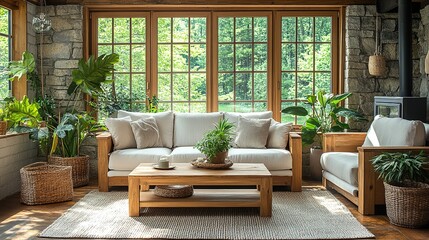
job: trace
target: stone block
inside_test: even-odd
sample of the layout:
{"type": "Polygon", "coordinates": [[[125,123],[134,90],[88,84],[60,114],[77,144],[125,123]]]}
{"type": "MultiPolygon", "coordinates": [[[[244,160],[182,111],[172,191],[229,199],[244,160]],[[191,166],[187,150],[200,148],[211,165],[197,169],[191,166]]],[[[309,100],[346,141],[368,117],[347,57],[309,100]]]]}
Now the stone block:
{"type": "Polygon", "coordinates": [[[375,39],[373,38],[362,38],[362,54],[368,55],[372,55],[375,51],[375,39]]]}
{"type": "Polygon", "coordinates": [[[346,78],[362,78],[364,75],[364,71],[361,69],[347,69],[346,68],[345,73],[346,78]]]}
{"type": "Polygon", "coordinates": [[[346,16],[361,16],[365,14],[365,6],[363,5],[348,5],[346,9],[346,16]]]}
{"type": "Polygon", "coordinates": [[[59,60],[55,62],[55,68],[60,69],[76,69],[78,66],[78,60],[59,60]]]}
{"type": "Polygon", "coordinates": [[[360,38],[358,37],[348,37],[350,38],[346,38],[346,48],[360,48],[360,38]]]}
{"type": "Polygon", "coordinates": [[[55,6],[51,5],[46,6],[44,7],[44,11],[46,15],[46,16],[51,17],[55,16],[56,15],[55,12],[55,6]]]}
{"type": "Polygon", "coordinates": [[[420,92],[419,96],[429,96],[428,85],[429,85],[428,82],[429,80],[426,78],[425,78],[421,80],[419,88],[419,92],[420,92]]]}
{"type": "Polygon", "coordinates": [[[359,56],[361,52],[362,51],[358,48],[347,48],[346,51],[346,55],[349,56],[359,56]]]}
{"type": "Polygon", "coordinates": [[[346,69],[358,69],[362,70],[367,68],[367,64],[360,62],[353,62],[347,61],[346,64],[346,69]]]}
{"type": "Polygon", "coordinates": [[[66,16],[76,14],[82,14],[82,6],[78,5],[58,5],[56,8],[57,15],[60,16],[66,16]]]}
{"type": "Polygon", "coordinates": [[[382,44],[382,54],[385,56],[386,60],[397,60],[398,58],[398,45],[394,43],[385,43],[387,44],[382,44]]]}
{"type": "Polygon", "coordinates": [[[349,30],[359,30],[361,27],[360,17],[347,17],[346,20],[346,29],[349,30]]]}
{"type": "Polygon", "coordinates": [[[360,33],[363,38],[375,38],[375,31],[369,30],[364,30],[360,32],[360,33]]]}
{"type": "Polygon", "coordinates": [[[429,23],[429,5],[426,6],[426,7],[420,10],[420,14],[422,23],[424,25],[428,25],[429,23]]]}
{"type": "Polygon", "coordinates": [[[376,6],[374,5],[366,5],[365,8],[365,16],[376,16],[376,6]]]}
{"type": "MultiPolygon", "coordinates": [[[[43,52],[44,58],[63,59],[69,59],[71,55],[71,44],[69,43],[54,43],[50,44],[45,44],[43,48],[43,52]]],[[[39,52],[39,58],[40,56],[40,50],[39,52]]]]}
{"type": "Polygon", "coordinates": [[[346,79],[348,79],[348,90],[346,91],[354,93],[356,92],[367,93],[374,92],[375,87],[374,82],[375,81],[369,81],[363,77],[350,79],[346,76],[346,79]]]}
{"type": "Polygon", "coordinates": [[[382,22],[381,27],[382,25],[382,31],[388,31],[392,32],[396,30],[397,22],[395,19],[383,19],[382,22]]]}
{"type": "Polygon", "coordinates": [[[375,30],[376,28],[375,21],[375,17],[361,17],[361,29],[364,30],[375,30]]]}
{"type": "Polygon", "coordinates": [[[53,37],[53,41],[56,42],[67,42],[65,43],[72,42],[82,42],[83,40],[82,31],[80,30],[67,30],[56,33],[54,33],[53,37]]]}
{"type": "Polygon", "coordinates": [[[54,69],[53,73],[56,77],[69,76],[71,75],[71,70],[67,69],[54,69]]]}
{"type": "Polygon", "coordinates": [[[80,59],[83,58],[83,53],[82,48],[73,48],[72,58],[76,59],[80,59]]]}
{"type": "Polygon", "coordinates": [[[65,30],[69,30],[73,29],[73,21],[72,21],[69,19],[62,17],[54,17],[51,19],[52,25],[52,29],[57,32],[63,31],[65,30]]]}
{"type": "Polygon", "coordinates": [[[59,77],[51,75],[50,76],[46,76],[46,79],[45,80],[47,85],[50,86],[65,86],[65,84],[63,78],[64,77],[59,77]]]}
{"type": "Polygon", "coordinates": [[[382,31],[380,35],[381,43],[397,43],[398,41],[398,32],[386,32],[382,31]]]}

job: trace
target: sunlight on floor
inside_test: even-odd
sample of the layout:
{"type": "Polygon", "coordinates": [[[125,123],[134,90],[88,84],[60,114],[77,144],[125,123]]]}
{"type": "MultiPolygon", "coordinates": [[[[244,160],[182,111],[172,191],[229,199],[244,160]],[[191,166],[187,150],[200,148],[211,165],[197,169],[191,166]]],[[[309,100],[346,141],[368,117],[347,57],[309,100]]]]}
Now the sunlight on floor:
{"type": "Polygon", "coordinates": [[[322,206],[328,210],[330,212],[335,215],[341,214],[345,214],[349,211],[341,204],[340,205],[338,201],[334,199],[330,199],[325,197],[321,197],[315,196],[313,198],[322,206]]]}

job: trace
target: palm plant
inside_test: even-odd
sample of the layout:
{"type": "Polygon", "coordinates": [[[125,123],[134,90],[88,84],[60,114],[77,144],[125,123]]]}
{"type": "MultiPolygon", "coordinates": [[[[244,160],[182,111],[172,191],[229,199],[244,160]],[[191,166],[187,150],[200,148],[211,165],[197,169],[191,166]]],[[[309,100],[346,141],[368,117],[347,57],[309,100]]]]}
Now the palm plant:
{"type": "MultiPolygon", "coordinates": [[[[304,104],[311,106],[311,111],[307,111],[307,109],[301,106],[294,106],[288,107],[282,110],[283,113],[299,116],[307,116],[306,122],[302,127],[302,143],[309,145],[315,141],[315,138],[319,133],[322,137],[325,132],[339,132],[350,128],[349,124],[341,120],[341,117],[358,121],[366,121],[362,114],[351,109],[341,106],[342,101],[343,101],[352,95],[352,93],[345,93],[337,95],[327,94],[322,90],[317,93],[317,95],[308,95],[304,104]]],[[[321,143],[323,140],[320,140],[321,143]]]]}
{"type": "Polygon", "coordinates": [[[216,157],[217,154],[222,153],[228,151],[231,147],[230,143],[232,138],[233,131],[234,125],[227,120],[223,119],[216,124],[214,129],[208,132],[204,135],[203,139],[198,142],[195,147],[206,156],[209,161],[216,157]]]}

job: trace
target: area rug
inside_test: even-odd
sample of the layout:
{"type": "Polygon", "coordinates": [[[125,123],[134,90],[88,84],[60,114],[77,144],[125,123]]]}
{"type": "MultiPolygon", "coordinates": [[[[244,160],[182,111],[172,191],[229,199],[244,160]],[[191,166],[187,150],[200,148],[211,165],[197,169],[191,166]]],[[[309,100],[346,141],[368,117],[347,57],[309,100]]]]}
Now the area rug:
{"type": "Polygon", "coordinates": [[[41,233],[39,237],[64,238],[103,238],[180,239],[341,239],[374,238],[372,234],[354,218],[350,211],[329,192],[321,190],[306,190],[302,192],[273,192],[273,209],[271,218],[259,217],[259,208],[142,208],[140,217],[128,217],[128,207],[127,192],[111,192],[103,193],[95,191],[89,193],[41,233]]]}

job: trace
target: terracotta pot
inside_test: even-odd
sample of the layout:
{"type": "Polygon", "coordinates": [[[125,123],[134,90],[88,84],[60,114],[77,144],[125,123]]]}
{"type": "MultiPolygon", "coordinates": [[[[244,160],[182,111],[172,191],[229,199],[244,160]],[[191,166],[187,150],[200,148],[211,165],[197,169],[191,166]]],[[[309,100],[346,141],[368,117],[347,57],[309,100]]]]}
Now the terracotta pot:
{"type": "Polygon", "coordinates": [[[226,150],[225,152],[221,152],[219,153],[214,157],[210,159],[210,162],[214,164],[224,164],[225,162],[225,158],[227,157],[228,153],[226,150]]]}
{"type": "Polygon", "coordinates": [[[319,180],[320,181],[322,177],[322,170],[320,162],[320,158],[323,153],[323,150],[318,148],[311,148],[310,151],[310,168],[311,178],[315,180],[319,180]]]}
{"type": "Polygon", "coordinates": [[[6,135],[7,129],[7,121],[0,121],[0,135],[6,135]]]}

